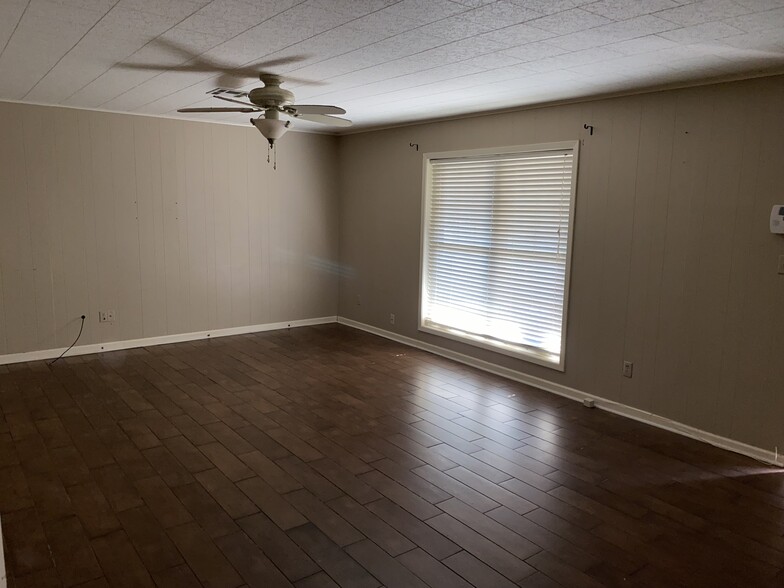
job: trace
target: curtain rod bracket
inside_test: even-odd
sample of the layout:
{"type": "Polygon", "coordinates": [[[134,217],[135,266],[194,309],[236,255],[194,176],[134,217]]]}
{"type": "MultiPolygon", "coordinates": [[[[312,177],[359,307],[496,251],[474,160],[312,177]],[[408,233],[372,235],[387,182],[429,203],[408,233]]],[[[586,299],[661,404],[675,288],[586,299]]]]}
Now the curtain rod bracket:
{"type": "Polygon", "coordinates": [[[418,143],[414,143],[410,142],[409,145],[409,147],[415,147],[417,152],[418,150],[419,152],[419,145],[418,143]]]}
{"type": "Polygon", "coordinates": [[[585,125],[584,123],[584,129],[589,130],[589,133],[592,137],[594,129],[594,127],[593,126],[586,123],[585,125]]]}

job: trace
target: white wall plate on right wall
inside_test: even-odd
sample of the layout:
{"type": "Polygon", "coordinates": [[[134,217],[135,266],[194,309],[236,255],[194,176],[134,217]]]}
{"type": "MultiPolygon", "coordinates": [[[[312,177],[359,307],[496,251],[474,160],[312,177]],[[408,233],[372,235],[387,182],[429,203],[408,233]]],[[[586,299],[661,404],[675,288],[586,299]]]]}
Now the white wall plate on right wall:
{"type": "Polygon", "coordinates": [[[784,204],[778,204],[773,206],[770,218],[770,231],[774,234],[784,234],[784,204]]]}

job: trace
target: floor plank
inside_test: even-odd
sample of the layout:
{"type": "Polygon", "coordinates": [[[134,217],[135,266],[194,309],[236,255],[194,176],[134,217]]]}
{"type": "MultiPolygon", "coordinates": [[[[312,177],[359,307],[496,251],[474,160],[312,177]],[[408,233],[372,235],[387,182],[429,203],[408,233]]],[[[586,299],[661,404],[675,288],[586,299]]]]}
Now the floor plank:
{"type": "Polygon", "coordinates": [[[0,367],[0,503],[9,586],[168,586],[427,587],[652,587],[781,586],[784,579],[784,486],[781,472],[745,458],[562,398],[340,325],[324,325],[61,359],[53,367],[42,361],[0,367]]]}

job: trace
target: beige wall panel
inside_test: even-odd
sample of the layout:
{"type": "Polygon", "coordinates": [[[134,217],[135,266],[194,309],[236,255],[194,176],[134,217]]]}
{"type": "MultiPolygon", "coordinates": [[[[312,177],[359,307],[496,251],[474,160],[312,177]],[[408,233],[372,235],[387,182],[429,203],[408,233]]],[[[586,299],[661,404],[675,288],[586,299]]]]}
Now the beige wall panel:
{"type": "Polygon", "coordinates": [[[640,134],[640,146],[637,161],[637,174],[631,252],[629,293],[626,311],[627,330],[623,358],[634,363],[634,377],[621,382],[621,401],[645,410],[650,410],[656,355],[656,345],[660,324],[659,292],[661,285],[665,239],[665,233],[659,229],[666,223],[668,208],[667,188],[670,178],[672,159],[672,143],[675,121],[675,102],[672,96],[656,94],[644,97],[640,134]]]}
{"type": "MultiPolygon", "coordinates": [[[[78,135],[78,141],[76,148],[80,155],[80,172],[83,184],[83,191],[81,195],[81,208],[83,216],[80,229],[84,236],[85,248],[84,252],[85,274],[81,276],[87,289],[87,309],[83,335],[84,340],[94,341],[98,340],[98,324],[95,320],[98,310],[98,286],[99,282],[98,271],[98,249],[97,236],[95,231],[94,182],[92,154],[92,137],[91,124],[92,114],[85,111],[77,111],[78,135]]],[[[0,107],[0,111],[6,110],[0,107]]]]}
{"type": "Polygon", "coordinates": [[[783,446],[781,416],[783,391],[779,368],[781,346],[779,336],[782,330],[782,276],[776,274],[777,256],[784,254],[784,238],[767,232],[767,221],[763,222],[761,218],[767,219],[772,205],[784,202],[782,187],[784,183],[784,146],[781,141],[784,125],[781,115],[781,106],[784,102],[784,87],[780,86],[759,88],[764,125],[762,132],[756,180],[752,186],[743,186],[743,197],[753,201],[752,221],[741,236],[749,252],[744,259],[744,290],[738,337],[742,345],[739,350],[737,384],[735,388],[733,434],[742,437],[765,435],[769,443],[777,443],[780,451],[783,446]]]}
{"type": "Polygon", "coordinates": [[[187,213],[185,228],[187,235],[187,249],[186,258],[188,282],[189,302],[187,310],[189,331],[200,331],[210,328],[209,321],[207,246],[205,227],[207,222],[206,201],[205,166],[207,157],[205,129],[193,124],[184,128],[185,171],[184,182],[184,196],[186,201],[187,213]]]}
{"type": "MultiPolygon", "coordinates": [[[[736,396],[746,343],[741,337],[746,321],[746,291],[751,275],[747,260],[753,255],[753,247],[747,237],[759,228],[758,207],[753,196],[757,191],[759,183],[759,170],[763,133],[763,126],[767,124],[765,111],[761,108],[747,110],[745,114],[743,131],[736,137],[743,147],[741,159],[737,166],[739,170],[738,202],[733,219],[732,233],[726,237],[731,238],[733,244],[732,253],[728,261],[731,271],[727,294],[727,310],[723,337],[722,362],[719,373],[720,383],[716,395],[715,409],[718,415],[733,415],[733,405],[739,400],[736,396]]],[[[744,94],[747,99],[763,99],[755,85],[749,85],[744,94]]],[[[724,418],[721,428],[727,436],[733,434],[733,419],[724,418]]]]}
{"type": "Polygon", "coordinates": [[[56,117],[54,123],[55,162],[57,182],[55,191],[56,211],[61,229],[61,242],[64,289],[62,296],[65,303],[65,312],[58,324],[63,332],[58,337],[59,345],[69,345],[78,334],[81,314],[87,314],[89,306],[88,287],[86,279],[86,259],[87,237],[83,229],[83,194],[85,190],[85,179],[81,173],[82,163],[82,154],[74,146],[79,144],[79,120],[77,111],[69,110],[56,117]]]}
{"type": "Polygon", "coordinates": [[[223,126],[215,127],[212,131],[213,135],[212,140],[213,150],[212,154],[215,188],[212,213],[214,228],[214,257],[215,263],[214,280],[216,318],[219,324],[232,325],[232,296],[231,251],[232,242],[231,227],[231,194],[233,178],[231,171],[231,138],[227,128],[223,126]]]}
{"type": "Polygon", "coordinates": [[[182,275],[180,260],[182,253],[180,243],[180,215],[181,207],[179,190],[181,179],[178,167],[178,146],[177,135],[178,125],[172,121],[163,121],[159,123],[159,132],[161,152],[161,174],[163,205],[163,220],[167,327],[167,332],[189,332],[187,320],[187,274],[182,275]]]}
{"type": "Polygon", "coordinates": [[[330,137],[322,136],[316,140],[303,145],[301,152],[306,153],[306,159],[301,163],[315,169],[319,172],[310,176],[304,195],[306,200],[307,214],[304,224],[305,259],[303,264],[306,283],[316,282],[319,288],[303,290],[303,303],[297,313],[303,316],[309,316],[329,308],[330,301],[337,304],[338,294],[338,233],[332,231],[331,227],[338,226],[338,184],[336,171],[338,167],[337,150],[327,146],[335,141],[330,137]],[[314,197],[322,190],[327,194],[326,198],[314,197]],[[325,178],[321,185],[317,184],[319,178],[325,178]],[[331,293],[325,298],[325,292],[331,293]],[[326,151],[329,155],[323,156],[326,151]]]}
{"type": "Polygon", "coordinates": [[[118,268],[116,213],[116,203],[114,190],[111,140],[110,115],[102,114],[89,117],[89,127],[90,139],[89,144],[91,165],[90,174],[92,181],[91,197],[87,205],[91,210],[91,224],[87,229],[93,237],[93,246],[95,250],[96,282],[94,289],[95,294],[90,315],[98,341],[115,340],[120,339],[119,321],[100,323],[97,322],[98,311],[113,309],[119,311],[119,286],[120,275],[118,268]]]}
{"type": "Polygon", "coordinates": [[[602,259],[595,254],[604,248],[604,232],[589,229],[604,224],[607,213],[609,175],[607,164],[610,158],[612,139],[612,125],[611,110],[605,105],[593,105],[587,121],[594,126],[594,134],[584,136],[580,153],[575,215],[569,306],[569,321],[580,325],[574,334],[567,329],[566,372],[563,378],[571,385],[577,385],[578,381],[571,376],[578,374],[594,388],[598,375],[600,357],[596,356],[596,337],[602,337],[603,329],[599,318],[602,306],[601,291],[602,283],[598,276],[602,269],[602,259]]]}
{"type": "Polygon", "coordinates": [[[337,310],[337,276],[311,271],[310,255],[336,266],[338,232],[336,138],[290,133],[281,143],[287,147],[288,174],[283,177],[266,164],[263,140],[256,129],[16,104],[0,103],[0,121],[4,129],[0,152],[0,353],[16,353],[68,346],[76,335],[82,312],[88,316],[80,343],[84,344],[233,327],[270,322],[272,306],[280,307],[279,321],[335,315],[337,310]],[[267,257],[271,250],[296,252],[278,257],[278,273],[296,276],[296,293],[288,286],[272,291],[267,257]],[[112,323],[98,323],[99,310],[115,310],[118,318],[112,323]],[[277,209],[269,206],[271,196],[279,202],[277,209]],[[277,242],[270,238],[270,227],[275,227],[277,242]]]}
{"type": "MultiPolygon", "coordinates": [[[[633,361],[635,378],[621,380],[620,401],[645,410],[650,407],[651,384],[659,324],[657,298],[655,294],[660,288],[664,238],[658,228],[666,221],[667,211],[666,185],[669,179],[672,156],[671,146],[675,120],[673,100],[663,100],[657,95],[643,97],[640,123],[640,134],[634,194],[634,211],[629,266],[629,291],[626,303],[625,318],[627,326],[623,350],[623,360],[633,361]]],[[[615,367],[620,370],[620,363],[615,367]]]]}
{"type": "Polygon", "coordinates": [[[594,385],[603,397],[619,401],[621,380],[617,375],[622,371],[623,349],[628,301],[630,263],[634,212],[634,192],[638,159],[641,107],[641,102],[639,98],[613,105],[612,121],[608,129],[611,134],[610,143],[610,157],[606,164],[607,176],[606,199],[603,224],[603,241],[600,256],[601,260],[599,306],[596,318],[599,322],[599,336],[595,338],[592,352],[596,354],[595,371],[596,379],[594,385]]]}
{"type": "Polygon", "coordinates": [[[207,324],[212,328],[218,324],[217,311],[216,266],[216,253],[215,249],[216,235],[216,227],[214,222],[216,205],[220,205],[222,189],[216,178],[216,170],[220,170],[215,161],[216,155],[214,144],[214,137],[217,126],[209,126],[204,129],[205,139],[204,177],[205,203],[205,214],[204,235],[206,247],[205,252],[205,289],[207,312],[207,324]]]}
{"type": "MultiPolygon", "coordinates": [[[[250,230],[248,235],[249,245],[249,271],[251,292],[270,292],[269,245],[269,189],[267,185],[267,174],[263,173],[266,165],[266,142],[253,135],[246,135],[245,140],[245,154],[249,188],[248,215],[250,230]]],[[[251,324],[261,324],[270,322],[270,296],[264,295],[251,297],[251,324]]]]}
{"type": "Polygon", "coordinates": [[[703,148],[709,135],[709,119],[712,106],[712,89],[702,91],[688,90],[678,94],[673,154],[673,163],[668,190],[668,214],[664,228],[666,235],[661,289],[660,324],[654,379],[657,392],[652,399],[651,411],[680,421],[687,420],[686,407],[682,384],[688,376],[690,359],[689,343],[690,339],[688,298],[693,285],[691,278],[699,261],[690,245],[698,241],[700,213],[704,199],[704,184],[706,177],[708,153],[703,148]]]}
{"type": "Polygon", "coordinates": [[[28,198],[27,208],[30,230],[33,234],[40,235],[40,239],[31,241],[33,260],[32,268],[35,287],[33,294],[37,326],[37,337],[36,344],[44,348],[57,347],[57,315],[64,313],[61,297],[55,298],[53,294],[62,284],[60,238],[57,222],[56,200],[53,196],[56,189],[56,173],[54,155],[54,141],[41,142],[37,139],[43,134],[50,134],[55,118],[49,113],[37,116],[28,113],[23,117],[24,131],[25,167],[28,198]]]}
{"type": "MultiPolygon", "coordinates": [[[[293,299],[294,295],[291,290],[290,283],[290,269],[288,265],[290,246],[289,241],[291,237],[287,224],[283,222],[268,222],[269,236],[270,299],[270,322],[280,322],[290,315],[294,308],[293,299]]],[[[271,176],[266,184],[268,192],[270,219],[287,219],[294,211],[294,207],[291,201],[291,192],[282,193],[285,182],[289,179],[291,166],[296,166],[296,159],[289,156],[289,149],[293,149],[290,143],[285,149],[281,140],[278,154],[279,174],[271,176]]]]}
{"type": "Polygon", "coordinates": [[[248,129],[228,125],[226,129],[229,133],[229,170],[231,177],[226,205],[228,209],[231,242],[230,247],[231,299],[231,323],[236,326],[251,324],[251,302],[249,256],[249,235],[248,202],[249,192],[246,156],[246,140],[248,129]]]}
{"type": "Polygon", "coordinates": [[[162,183],[161,178],[161,152],[158,126],[148,118],[135,117],[133,122],[134,126],[135,159],[139,228],[139,234],[142,319],[143,337],[164,335],[166,331],[166,263],[164,248],[162,183]]]}
{"type": "Polygon", "coordinates": [[[784,180],[784,119],[779,112],[784,101],[784,78],[779,77],[419,125],[347,136],[340,138],[340,257],[345,269],[340,286],[340,315],[366,323],[662,415],[699,428],[771,450],[784,446],[784,429],[780,417],[784,404],[776,358],[782,356],[784,314],[780,313],[784,280],[776,274],[776,257],[784,253],[784,239],[768,234],[767,221],[771,205],[780,202],[784,180]],[[580,155],[565,374],[417,331],[418,286],[421,209],[421,155],[413,157],[408,142],[419,143],[423,152],[566,140],[583,138],[580,155]],[[623,379],[620,364],[625,358],[635,362],[634,379],[623,379]],[[581,128],[584,122],[595,126],[591,137],[581,128]],[[399,316],[395,327],[388,322],[390,311],[399,316]]]}
{"type": "Polygon", "coordinates": [[[188,179],[189,162],[187,158],[187,140],[186,136],[187,128],[178,124],[175,131],[177,184],[176,188],[177,202],[177,229],[179,253],[178,258],[179,267],[180,291],[184,294],[181,301],[182,307],[182,332],[193,332],[192,322],[191,299],[194,294],[191,290],[190,285],[191,280],[190,273],[188,221],[190,214],[189,206],[188,179]]]}
{"type": "Polygon", "coordinates": [[[117,251],[115,274],[118,281],[116,286],[117,306],[111,308],[117,311],[116,319],[119,339],[137,339],[143,336],[139,230],[135,160],[133,118],[128,116],[114,115],[110,117],[110,133],[112,166],[111,171],[113,195],[115,200],[115,223],[117,251]]]}
{"type": "Polygon", "coordinates": [[[690,366],[682,385],[693,392],[685,398],[688,413],[700,429],[727,431],[731,420],[727,414],[722,415],[717,412],[717,392],[721,384],[721,370],[726,329],[728,293],[732,269],[731,263],[733,248],[737,246],[734,230],[739,198],[740,162],[743,156],[743,130],[747,123],[747,112],[741,107],[751,96],[740,87],[738,92],[716,93],[712,111],[710,132],[701,148],[709,153],[705,192],[699,215],[699,238],[694,244],[698,259],[696,271],[689,278],[695,284],[689,299],[690,366]]]}
{"type": "Polygon", "coordinates": [[[24,124],[18,112],[0,112],[0,122],[5,140],[0,142],[0,185],[2,197],[0,201],[0,263],[3,267],[3,293],[6,351],[11,352],[19,348],[36,348],[37,330],[32,245],[29,235],[29,217],[27,203],[26,165],[24,143],[24,124]]]}

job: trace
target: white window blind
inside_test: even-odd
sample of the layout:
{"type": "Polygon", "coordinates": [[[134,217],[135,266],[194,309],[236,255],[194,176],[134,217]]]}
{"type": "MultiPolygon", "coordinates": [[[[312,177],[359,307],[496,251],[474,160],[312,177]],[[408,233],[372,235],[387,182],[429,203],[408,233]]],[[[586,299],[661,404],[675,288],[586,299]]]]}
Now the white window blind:
{"type": "Polygon", "coordinates": [[[454,157],[430,156],[426,161],[426,187],[421,313],[420,328],[495,349],[562,370],[575,174],[575,145],[570,143],[568,148],[539,148],[529,151],[454,157]]]}

